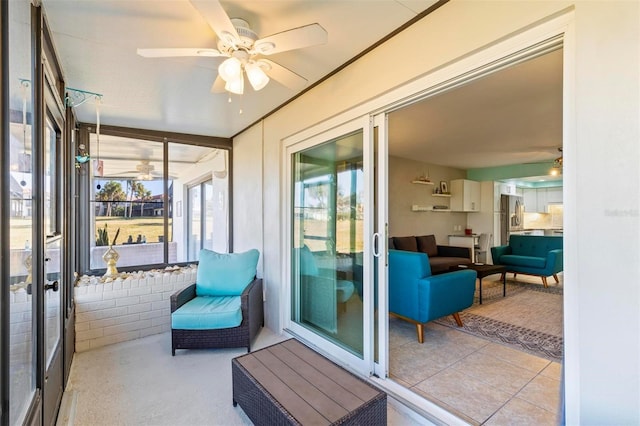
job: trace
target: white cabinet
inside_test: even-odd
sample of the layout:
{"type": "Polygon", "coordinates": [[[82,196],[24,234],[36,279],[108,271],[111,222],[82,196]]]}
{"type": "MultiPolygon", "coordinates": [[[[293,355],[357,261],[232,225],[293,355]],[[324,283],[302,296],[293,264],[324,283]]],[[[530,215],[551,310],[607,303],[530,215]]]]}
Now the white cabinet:
{"type": "Polygon", "coordinates": [[[524,206],[525,212],[538,212],[537,190],[534,188],[524,188],[523,191],[523,196],[524,206]]]}
{"type": "Polygon", "coordinates": [[[546,188],[547,199],[547,203],[549,204],[554,203],[562,203],[563,201],[563,188],[561,187],[548,187],[550,188],[546,188]]]}
{"type": "Polygon", "coordinates": [[[546,188],[538,188],[537,191],[537,211],[541,213],[546,213],[546,207],[548,203],[547,198],[547,193],[546,188]]]}
{"type": "Polygon", "coordinates": [[[533,212],[548,213],[548,204],[562,204],[562,187],[551,187],[549,188],[527,188],[523,190],[525,212],[531,213],[533,212]]]}
{"type": "Polygon", "coordinates": [[[463,179],[451,180],[450,187],[451,196],[450,203],[450,207],[452,211],[461,212],[476,212],[480,211],[480,182],[463,179]]]}
{"type": "Polygon", "coordinates": [[[516,184],[502,183],[500,185],[500,193],[506,195],[517,195],[516,192],[516,184]]]}

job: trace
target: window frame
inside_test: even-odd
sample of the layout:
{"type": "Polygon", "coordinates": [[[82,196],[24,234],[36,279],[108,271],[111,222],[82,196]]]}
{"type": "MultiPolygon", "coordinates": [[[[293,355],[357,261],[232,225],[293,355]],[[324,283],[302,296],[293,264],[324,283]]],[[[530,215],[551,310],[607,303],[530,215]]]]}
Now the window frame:
{"type": "MultiPolygon", "coordinates": [[[[162,143],[164,152],[163,159],[163,197],[164,205],[168,207],[169,199],[168,189],[169,175],[168,170],[169,164],[168,148],[170,144],[193,145],[224,150],[227,150],[229,169],[229,203],[228,208],[229,224],[229,247],[233,248],[233,235],[232,212],[233,196],[232,192],[233,184],[233,148],[232,139],[226,138],[149,130],[105,125],[100,125],[100,134],[162,143]]],[[[104,273],[107,268],[96,268],[92,269],[90,264],[92,229],[90,209],[92,196],[91,177],[85,168],[80,168],[79,173],[79,210],[78,215],[80,224],[76,243],[79,248],[79,274],[100,275],[104,273]]],[[[123,267],[117,268],[121,272],[125,272],[163,268],[169,266],[168,259],[169,238],[165,238],[163,242],[164,246],[164,261],[160,263],[123,267]]],[[[79,145],[83,144],[90,152],[90,133],[96,133],[96,128],[94,124],[82,123],[78,125],[79,139],[79,145]]],[[[169,223],[169,209],[165,208],[163,213],[164,235],[168,235],[169,223]]],[[[173,262],[171,265],[184,265],[196,263],[198,261],[173,262]]]]}

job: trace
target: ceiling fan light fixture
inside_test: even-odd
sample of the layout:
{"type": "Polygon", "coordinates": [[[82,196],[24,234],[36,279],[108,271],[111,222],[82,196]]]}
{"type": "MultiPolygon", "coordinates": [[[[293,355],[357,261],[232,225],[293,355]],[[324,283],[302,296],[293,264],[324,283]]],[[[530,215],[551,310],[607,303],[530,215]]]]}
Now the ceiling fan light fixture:
{"type": "Polygon", "coordinates": [[[241,73],[239,77],[227,82],[225,85],[225,90],[235,94],[242,95],[244,90],[244,79],[242,74],[241,73]]]}
{"type": "Polygon", "coordinates": [[[242,65],[239,59],[234,57],[230,57],[221,63],[218,69],[219,75],[228,83],[229,83],[242,77],[242,65]]]}
{"type": "Polygon", "coordinates": [[[250,83],[254,90],[258,91],[262,89],[269,83],[270,79],[259,65],[255,63],[249,63],[244,66],[250,83]]]}

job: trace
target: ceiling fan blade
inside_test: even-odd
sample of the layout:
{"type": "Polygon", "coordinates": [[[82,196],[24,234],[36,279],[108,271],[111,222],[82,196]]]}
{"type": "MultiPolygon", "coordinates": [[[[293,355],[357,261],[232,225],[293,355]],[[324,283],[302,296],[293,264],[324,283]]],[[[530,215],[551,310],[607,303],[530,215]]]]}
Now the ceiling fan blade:
{"type": "Polygon", "coordinates": [[[299,91],[306,86],[308,82],[306,79],[285,67],[270,60],[266,59],[261,59],[257,61],[269,77],[287,87],[295,91],[299,91]]]}
{"type": "Polygon", "coordinates": [[[226,91],[225,86],[226,82],[219,76],[217,76],[217,77],[213,84],[211,88],[211,92],[214,93],[222,93],[226,91]]]}
{"type": "Polygon", "coordinates": [[[286,51],[327,43],[328,39],[328,35],[326,31],[320,24],[312,24],[277,33],[258,40],[254,44],[254,49],[257,54],[269,55],[286,51]]]}
{"type": "Polygon", "coordinates": [[[166,57],[211,57],[226,56],[216,49],[206,48],[137,48],[137,54],[143,57],[149,58],[166,57]]]}
{"type": "Polygon", "coordinates": [[[196,9],[204,18],[219,38],[228,44],[235,46],[239,38],[238,34],[229,17],[218,0],[189,0],[196,9]]]}

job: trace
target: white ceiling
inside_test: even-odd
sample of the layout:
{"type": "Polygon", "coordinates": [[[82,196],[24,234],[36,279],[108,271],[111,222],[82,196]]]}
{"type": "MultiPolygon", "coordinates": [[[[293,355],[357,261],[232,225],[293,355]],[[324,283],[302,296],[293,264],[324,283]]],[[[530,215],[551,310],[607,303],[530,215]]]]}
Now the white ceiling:
{"type": "MultiPolygon", "coordinates": [[[[274,81],[257,93],[248,87],[243,96],[231,96],[211,93],[210,88],[217,75],[217,67],[224,58],[142,58],[136,54],[136,48],[173,47],[216,47],[216,34],[188,0],[106,0],[44,0],[43,4],[69,87],[102,94],[101,123],[110,125],[224,137],[236,134],[297,94],[274,81]]],[[[562,55],[558,52],[520,64],[392,113],[389,122],[391,155],[464,169],[551,160],[558,156],[557,148],[562,145],[562,55]]],[[[305,77],[311,85],[435,3],[435,0],[328,1],[321,0],[220,1],[229,16],[246,19],[260,37],[316,22],[328,30],[328,44],[273,55],[269,58],[305,77]]],[[[95,106],[89,101],[75,109],[80,122],[95,123],[95,106]]]]}
{"type": "MultiPolygon", "coordinates": [[[[69,87],[102,94],[101,119],[102,124],[225,137],[234,135],[295,95],[293,91],[273,81],[258,93],[248,88],[241,97],[234,95],[230,104],[226,94],[211,94],[210,89],[217,75],[217,68],[224,58],[142,58],[136,54],[136,48],[183,47],[216,48],[216,36],[212,29],[188,0],[105,0],[44,0],[43,5],[69,87]]],[[[268,58],[305,77],[311,85],[435,3],[435,0],[329,1],[321,0],[220,1],[222,5],[230,17],[244,18],[257,34],[262,37],[307,24],[318,23],[326,29],[329,40],[327,44],[273,55],[268,58]]],[[[88,102],[75,110],[81,122],[96,122],[93,104],[88,102]]]]}
{"type": "Polygon", "coordinates": [[[541,162],[552,160],[559,156],[558,148],[562,146],[562,49],[507,68],[467,84],[411,105],[389,115],[389,151],[391,155],[411,159],[420,159],[424,162],[463,169],[541,162]]]}

